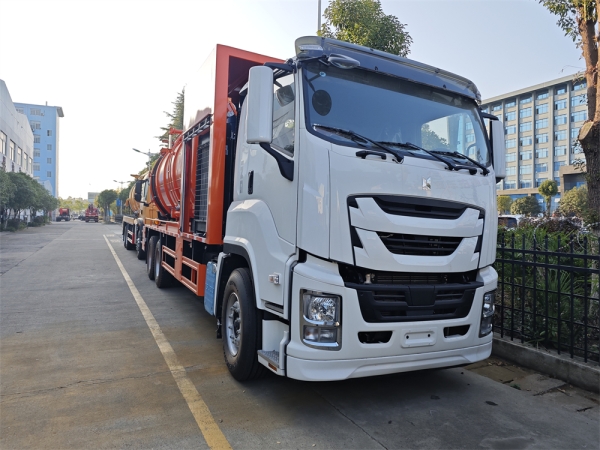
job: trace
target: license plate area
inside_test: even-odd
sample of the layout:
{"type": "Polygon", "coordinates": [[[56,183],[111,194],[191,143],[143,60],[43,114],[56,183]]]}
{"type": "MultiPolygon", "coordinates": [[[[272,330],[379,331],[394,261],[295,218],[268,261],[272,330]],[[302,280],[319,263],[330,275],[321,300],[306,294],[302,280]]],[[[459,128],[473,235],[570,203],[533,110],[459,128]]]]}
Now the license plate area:
{"type": "Polygon", "coordinates": [[[431,346],[435,345],[436,341],[436,335],[435,330],[431,329],[422,329],[418,330],[409,330],[405,331],[402,337],[402,344],[401,344],[403,348],[409,348],[431,346]]]}

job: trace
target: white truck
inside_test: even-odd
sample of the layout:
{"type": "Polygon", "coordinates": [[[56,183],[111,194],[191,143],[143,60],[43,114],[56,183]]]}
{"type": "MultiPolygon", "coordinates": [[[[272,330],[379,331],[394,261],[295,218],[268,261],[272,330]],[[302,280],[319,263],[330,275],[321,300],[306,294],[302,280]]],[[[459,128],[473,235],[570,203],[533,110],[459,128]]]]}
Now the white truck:
{"type": "Polygon", "coordinates": [[[421,63],[357,45],[319,37],[303,37],[296,40],[296,56],[284,62],[219,45],[186,91],[186,130],[156,164],[149,179],[160,212],[157,220],[145,227],[142,242],[146,250],[149,276],[162,288],[176,279],[203,298],[206,310],[216,316],[228,369],[238,381],[257,377],[264,369],[299,380],[334,380],[469,364],[489,357],[492,346],[492,321],[497,275],[494,267],[497,228],[496,183],[505,176],[504,128],[497,118],[481,111],[478,88],[467,79],[421,63]]]}

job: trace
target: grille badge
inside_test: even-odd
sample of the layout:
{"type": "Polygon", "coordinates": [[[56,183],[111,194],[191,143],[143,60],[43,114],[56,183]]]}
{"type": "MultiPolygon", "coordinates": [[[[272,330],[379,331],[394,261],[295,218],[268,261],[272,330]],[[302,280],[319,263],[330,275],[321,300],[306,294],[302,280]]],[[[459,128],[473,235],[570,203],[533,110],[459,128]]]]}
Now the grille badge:
{"type": "Polygon", "coordinates": [[[422,189],[430,191],[431,189],[431,178],[423,178],[422,181],[422,189]]]}

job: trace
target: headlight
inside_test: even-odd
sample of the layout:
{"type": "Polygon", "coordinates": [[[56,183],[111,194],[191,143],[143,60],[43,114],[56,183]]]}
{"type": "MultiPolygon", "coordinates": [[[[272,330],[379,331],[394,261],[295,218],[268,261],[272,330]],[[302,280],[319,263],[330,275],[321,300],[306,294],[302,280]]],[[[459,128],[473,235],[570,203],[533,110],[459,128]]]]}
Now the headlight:
{"type": "Polygon", "coordinates": [[[495,295],[496,291],[492,291],[484,294],[483,299],[483,304],[481,320],[480,328],[479,337],[484,337],[492,332],[493,324],[492,322],[495,309],[494,303],[495,299],[495,295]]]}
{"type": "Polygon", "coordinates": [[[302,310],[301,325],[300,329],[302,342],[308,346],[321,349],[334,350],[339,350],[341,346],[341,297],[336,295],[326,294],[321,292],[309,291],[302,291],[302,302],[301,306],[302,310]]]}

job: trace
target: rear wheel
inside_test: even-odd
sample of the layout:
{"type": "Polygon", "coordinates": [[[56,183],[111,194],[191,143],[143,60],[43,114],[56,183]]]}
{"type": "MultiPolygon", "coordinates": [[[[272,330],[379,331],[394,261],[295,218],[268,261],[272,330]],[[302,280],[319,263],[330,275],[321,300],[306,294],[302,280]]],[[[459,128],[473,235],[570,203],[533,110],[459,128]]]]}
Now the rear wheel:
{"type": "Polygon", "coordinates": [[[159,239],[156,244],[154,254],[154,265],[155,283],[158,288],[163,288],[171,286],[173,281],[173,276],[162,265],[162,241],[163,240],[159,239]]]}
{"type": "Polygon", "coordinates": [[[247,268],[241,268],[233,271],[227,283],[223,299],[221,324],[222,328],[224,358],[230,372],[236,380],[243,381],[257,378],[265,374],[265,368],[258,362],[257,353],[262,344],[262,336],[259,315],[256,307],[250,274],[247,268]]]}
{"type": "Polygon", "coordinates": [[[151,236],[148,242],[146,263],[147,269],[147,275],[150,280],[154,280],[155,276],[154,269],[154,252],[158,238],[157,236],[151,236]]]}

